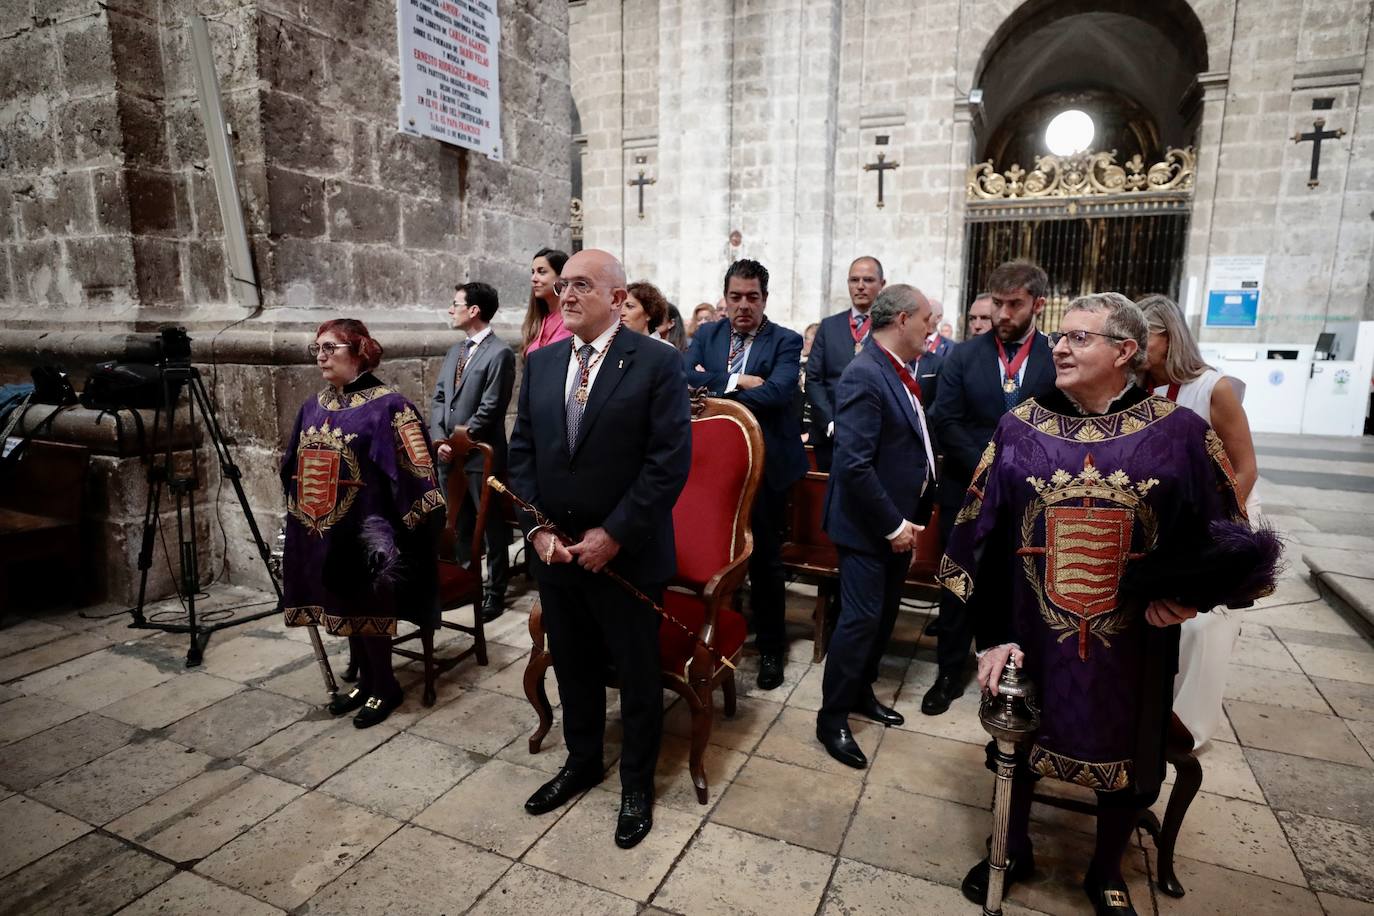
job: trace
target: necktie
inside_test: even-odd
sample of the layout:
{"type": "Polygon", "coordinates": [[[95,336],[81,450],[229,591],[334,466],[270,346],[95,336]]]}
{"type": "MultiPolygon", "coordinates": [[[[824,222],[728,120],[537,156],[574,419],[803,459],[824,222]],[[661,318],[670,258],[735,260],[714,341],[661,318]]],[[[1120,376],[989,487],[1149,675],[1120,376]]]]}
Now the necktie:
{"type": "Polygon", "coordinates": [[[732,375],[742,372],[744,367],[746,354],[745,350],[749,339],[747,335],[737,332],[732,332],[731,339],[730,355],[727,370],[728,374],[732,375]]]}
{"type": "Polygon", "coordinates": [[[468,338],[464,343],[459,355],[456,366],[453,386],[455,393],[461,381],[465,368],[473,347],[473,341],[468,338]]]}
{"type": "Polygon", "coordinates": [[[585,405],[577,396],[581,388],[583,376],[588,375],[589,361],[594,351],[592,344],[584,344],[577,351],[579,369],[570,388],[566,403],[566,422],[569,452],[574,451],[578,438],[579,428],[585,405]]]}

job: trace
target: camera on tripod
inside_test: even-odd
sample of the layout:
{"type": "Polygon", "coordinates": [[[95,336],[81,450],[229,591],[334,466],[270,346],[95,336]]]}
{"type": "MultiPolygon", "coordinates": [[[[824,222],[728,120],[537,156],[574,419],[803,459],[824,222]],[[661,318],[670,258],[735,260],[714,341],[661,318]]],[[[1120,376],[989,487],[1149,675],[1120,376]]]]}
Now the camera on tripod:
{"type": "Polygon", "coordinates": [[[189,365],[191,361],[191,339],[184,327],[164,327],[155,334],[131,334],[126,337],[121,362],[149,363],[161,366],[176,366],[189,365]]]}

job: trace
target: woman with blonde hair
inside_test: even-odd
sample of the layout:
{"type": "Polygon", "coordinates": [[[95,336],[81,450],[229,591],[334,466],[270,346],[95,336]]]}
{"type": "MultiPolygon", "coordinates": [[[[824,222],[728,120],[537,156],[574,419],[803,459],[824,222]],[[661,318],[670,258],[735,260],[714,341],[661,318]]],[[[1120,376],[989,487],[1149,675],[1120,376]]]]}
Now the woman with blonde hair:
{"type": "MultiPolygon", "coordinates": [[[[1253,523],[1260,512],[1255,487],[1258,475],[1254,448],[1247,417],[1232,381],[1206,363],[1178,305],[1164,295],[1151,294],[1137,302],[1149,326],[1142,386],[1196,413],[1212,426],[1225,448],[1236,478],[1236,494],[1253,523]]],[[[1181,628],[1179,667],[1174,683],[1174,714],[1191,735],[1195,749],[1210,739],[1221,725],[1227,665],[1240,629],[1238,614],[1223,607],[1186,621],[1181,628]]]]}

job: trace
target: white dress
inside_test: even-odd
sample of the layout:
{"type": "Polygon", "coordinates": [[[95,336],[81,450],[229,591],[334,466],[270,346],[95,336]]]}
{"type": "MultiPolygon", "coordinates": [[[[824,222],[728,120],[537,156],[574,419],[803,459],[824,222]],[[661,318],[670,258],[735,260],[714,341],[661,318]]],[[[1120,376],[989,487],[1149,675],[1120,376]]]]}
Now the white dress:
{"type": "MultiPolygon", "coordinates": [[[[1219,729],[1224,715],[1222,706],[1228,666],[1240,628],[1239,612],[1220,607],[1184,622],[1181,626],[1179,668],[1174,683],[1174,712],[1194,738],[1195,749],[1207,742],[1219,729]]],[[[1210,403],[1213,390],[1223,376],[1218,370],[1208,368],[1200,377],[1180,386],[1175,402],[1195,412],[1210,424],[1210,403]]],[[[1247,510],[1253,523],[1259,512],[1259,501],[1254,488],[1247,500],[1247,510]]],[[[1168,396],[1168,387],[1160,387],[1153,393],[1168,396]]]]}

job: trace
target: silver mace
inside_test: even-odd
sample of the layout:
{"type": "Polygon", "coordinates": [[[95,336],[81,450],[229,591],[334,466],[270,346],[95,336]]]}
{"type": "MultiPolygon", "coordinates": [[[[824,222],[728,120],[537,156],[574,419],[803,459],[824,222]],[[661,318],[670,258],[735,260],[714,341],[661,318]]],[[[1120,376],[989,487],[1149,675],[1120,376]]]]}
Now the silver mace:
{"type": "Polygon", "coordinates": [[[984,693],[979,710],[980,722],[995,741],[996,778],[993,807],[993,829],[989,861],[989,875],[987,893],[982,912],[987,916],[1000,916],[1008,866],[1008,834],[1017,746],[1039,728],[1039,712],[1036,700],[1036,687],[1009,657],[998,686],[998,694],[984,693]]]}

